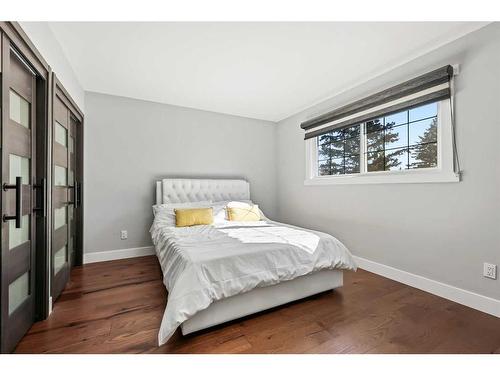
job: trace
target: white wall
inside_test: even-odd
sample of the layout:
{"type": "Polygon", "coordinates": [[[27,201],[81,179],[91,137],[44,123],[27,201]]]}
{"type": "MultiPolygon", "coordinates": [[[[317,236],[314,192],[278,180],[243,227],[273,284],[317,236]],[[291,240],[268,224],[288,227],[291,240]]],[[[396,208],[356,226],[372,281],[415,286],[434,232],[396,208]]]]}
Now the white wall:
{"type": "Polygon", "coordinates": [[[55,73],[65,88],[82,111],[84,111],[84,91],[55,36],[49,26],[47,22],[18,22],[25,32],[55,73]]]}
{"type": "Polygon", "coordinates": [[[155,197],[154,180],[162,177],[245,178],[250,182],[252,199],[259,204],[267,215],[274,218],[276,211],[276,169],[274,153],[276,127],[274,123],[150,102],[86,92],[85,155],[85,253],[148,246],[151,242],[149,231],[153,219],[151,207],[155,197]],[[128,240],[120,240],[120,229],[128,230],[128,240]]]}
{"type": "Polygon", "coordinates": [[[302,112],[278,123],[276,152],[278,180],[278,220],[320,230],[333,234],[346,244],[355,255],[500,300],[500,280],[485,279],[482,275],[483,261],[500,264],[500,153],[499,149],[500,131],[500,24],[496,23],[456,41],[345,94],[302,112]],[[379,89],[443,65],[461,63],[461,72],[456,81],[456,120],[459,152],[464,173],[462,182],[447,184],[391,184],[369,185],[304,186],[305,168],[303,132],[299,127],[301,121],[313,115],[357,99],[379,89]]]}

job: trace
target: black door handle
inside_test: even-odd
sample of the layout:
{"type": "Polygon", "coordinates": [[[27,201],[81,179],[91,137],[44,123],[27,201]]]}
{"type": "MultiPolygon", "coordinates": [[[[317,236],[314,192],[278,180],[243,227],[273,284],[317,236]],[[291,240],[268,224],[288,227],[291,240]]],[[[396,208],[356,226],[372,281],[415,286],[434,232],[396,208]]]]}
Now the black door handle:
{"type": "Polygon", "coordinates": [[[70,202],[75,204],[75,208],[80,207],[81,203],[81,183],[75,182],[74,190],[75,188],[74,195],[74,202],[70,202]]]}
{"type": "Polygon", "coordinates": [[[3,183],[3,190],[6,191],[11,189],[15,189],[16,199],[15,216],[3,215],[3,221],[5,222],[11,220],[15,220],[15,228],[21,228],[22,204],[22,177],[17,175],[15,184],[11,184],[3,183]]]}
{"type": "Polygon", "coordinates": [[[78,185],[77,204],[79,208],[80,207],[82,203],[81,204],[82,200],[82,184],[80,181],[78,184],[78,185]]]}
{"type": "Polygon", "coordinates": [[[75,181],[75,185],[70,185],[68,186],[68,190],[74,190],[73,195],[73,201],[69,200],[67,203],[69,204],[67,205],[74,205],[75,209],[77,206],[77,193],[78,185],[75,181]]]}
{"type": "Polygon", "coordinates": [[[42,216],[44,217],[46,216],[46,212],[45,208],[46,206],[45,201],[45,197],[47,185],[46,179],[42,178],[39,184],[37,184],[33,185],[34,189],[40,189],[40,206],[38,207],[33,208],[34,213],[35,212],[41,212],[42,216]]]}

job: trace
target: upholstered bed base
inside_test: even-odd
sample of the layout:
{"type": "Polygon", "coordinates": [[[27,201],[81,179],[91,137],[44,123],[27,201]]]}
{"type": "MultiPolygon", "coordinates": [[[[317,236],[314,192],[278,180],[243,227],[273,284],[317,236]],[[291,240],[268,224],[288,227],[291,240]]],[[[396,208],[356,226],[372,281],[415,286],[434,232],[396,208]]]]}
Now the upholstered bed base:
{"type": "MultiPolygon", "coordinates": [[[[319,293],[342,286],[343,282],[343,275],[341,270],[324,270],[271,286],[255,289],[251,291],[215,302],[206,309],[201,311],[181,325],[182,334],[187,334],[207,328],[265,310],[319,293]]],[[[202,179],[164,179],[156,182],[156,204],[193,202],[209,200],[216,201],[239,200],[250,200],[250,191],[248,182],[244,180],[202,179]]]]}
{"type": "Polygon", "coordinates": [[[184,335],[265,310],[307,297],[322,292],[342,286],[343,282],[343,275],[341,270],[324,270],[315,273],[277,284],[272,286],[255,289],[251,291],[215,302],[206,309],[198,313],[180,326],[184,335]]]}

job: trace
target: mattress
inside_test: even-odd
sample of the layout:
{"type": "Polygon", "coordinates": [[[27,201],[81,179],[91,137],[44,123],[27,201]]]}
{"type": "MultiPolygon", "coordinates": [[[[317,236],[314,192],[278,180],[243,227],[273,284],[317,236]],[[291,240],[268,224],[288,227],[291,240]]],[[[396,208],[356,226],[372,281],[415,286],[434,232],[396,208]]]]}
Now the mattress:
{"type": "Polygon", "coordinates": [[[343,269],[357,269],[350,253],[342,243],[330,235],[323,233],[304,229],[272,221],[246,222],[227,222],[223,224],[178,228],[165,225],[157,216],[150,231],[163,274],[163,281],[169,293],[167,302],[158,337],[159,345],[165,344],[181,324],[215,302],[259,288],[273,285],[322,270],[343,269]]]}

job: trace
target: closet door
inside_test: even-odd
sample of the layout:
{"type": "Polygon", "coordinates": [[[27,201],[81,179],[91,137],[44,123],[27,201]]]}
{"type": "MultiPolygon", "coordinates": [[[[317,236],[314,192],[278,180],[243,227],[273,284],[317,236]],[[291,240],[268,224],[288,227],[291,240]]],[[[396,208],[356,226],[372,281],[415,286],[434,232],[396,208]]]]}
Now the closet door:
{"type": "Polygon", "coordinates": [[[69,275],[71,266],[70,253],[70,233],[69,206],[71,205],[70,194],[71,187],[70,182],[71,159],[70,155],[71,129],[70,111],[59,98],[55,95],[53,106],[53,155],[52,184],[52,250],[51,254],[52,260],[52,298],[54,302],[57,299],[69,280],[69,275]]]}
{"type": "Polygon", "coordinates": [[[52,298],[54,303],[69,281],[71,268],[82,264],[83,256],[83,218],[82,195],[83,167],[83,115],[54,74],[53,79],[54,86],[53,93],[53,131],[52,196],[52,229],[53,233],[52,242],[52,298]]]}
{"type": "Polygon", "coordinates": [[[77,145],[78,133],[80,122],[70,113],[70,123],[68,141],[68,155],[69,159],[68,170],[69,199],[68,206],[68,226],[69,224],[68,236],[69,260],[70,268],[80,263],[77,257],[76,249],[78,245],[78,238],[80,234],[78,229],[79,225],[77,214],[80,204],[80,186],[78,180],[78,154],[77,145]]]}
{"type": "Polygon", "coordinates": [[[36,226],[34,210],[36,171],[36,116],[35,95],[36,79],[34,74],[11,47],[9,39],[3,35],[2,42],[2,136],[1,142],[2,152],[2,220],[1,295],[2,305],[1,317],[2,327],[1,352],[11,352],[17,343],[34,322],[35,288],[35,258],[36,226]]]}

